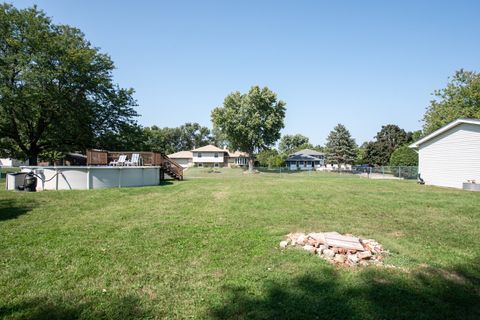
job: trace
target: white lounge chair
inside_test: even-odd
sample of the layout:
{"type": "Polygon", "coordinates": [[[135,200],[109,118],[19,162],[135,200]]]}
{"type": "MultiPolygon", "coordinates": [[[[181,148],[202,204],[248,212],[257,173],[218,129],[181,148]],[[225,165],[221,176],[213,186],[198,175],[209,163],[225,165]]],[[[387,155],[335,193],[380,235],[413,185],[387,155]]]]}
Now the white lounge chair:
{"type": "Polygon", "coordinates": [[[130,161],[126,161],[125,164],[129,166],[140,166],[141,164],[141,159],[140,155],[141,154],[136,153],[132,154],[132,157],[130,161]]]}
{"type": "Polygon", "coordinates": [[[109,165],[114,166],[122,166],[126,164],[127,156],[122,154],[123,155],[120,155],[118,159],[113,161],[109,163],[109,165]]]}

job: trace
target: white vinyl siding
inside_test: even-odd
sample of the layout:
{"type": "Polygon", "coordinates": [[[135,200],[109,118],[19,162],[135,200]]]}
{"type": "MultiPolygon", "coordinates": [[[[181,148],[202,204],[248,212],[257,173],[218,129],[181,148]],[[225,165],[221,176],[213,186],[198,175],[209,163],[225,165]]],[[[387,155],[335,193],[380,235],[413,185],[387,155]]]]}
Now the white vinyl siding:
{"type": "Polygon", "coordinates": [[[224,153],[216,152],[194,152],[193,155],[193,163],[223,163],[224,161],[224,153]],[[199,157],[199,154],[201,154],[201,157],[199,157]],[[215,154],[217,154],[217,157],[215,157],[215,154]]]}
{"type": "Polygon", "coordinates": [[[458,188],[462,188],[462,184],[468,180],[475,180],[480,183],[480,125],[463,123],[425,142],[419,146],[419,171],[426,184],[448,187],[458,188]]]}

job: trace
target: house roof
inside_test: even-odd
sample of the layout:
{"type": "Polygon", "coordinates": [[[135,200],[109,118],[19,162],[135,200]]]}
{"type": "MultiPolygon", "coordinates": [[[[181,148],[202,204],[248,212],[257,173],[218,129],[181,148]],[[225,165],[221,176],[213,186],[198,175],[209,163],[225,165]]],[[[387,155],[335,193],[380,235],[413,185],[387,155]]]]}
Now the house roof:
{"type": "Polygon", "coordinates": [[[233,158],[238,157],[236,158],[241,157],[249,157],[249,154],[245,152],[237,151],[233,152],[229,152],[229,156],[233,158]]]}
{"type": "Polygon", "coordinates": [[[194,152],[223,152],[228,153],[228,150],[221,149],[213,145],[208,145],[206,146],[201,147],[191,150],[194,152]]]}
{"type": "Polygon", "coordinates": [[[317,150],[306,149],[302,149],[292,154],[291,156],[296,155],[316,155],[314,156],[324,155],[324,153],[316,151],[317,150]]]}
{"type": "Polygon", "coordinates": [[[190,151],[181,151],[171,154],[168,155],[169,158],[175,158],[179,159],[184,158],[188,158],[186,159],[192,158],[192,152],[190,151]]]}
{"type": "Polygon", "coordinates": [[[411,148],[417,148],[422,144],[443,133],[461,124],[469,124],[480,125],[480,119],[472,119],[460,118],[446,125],[430,134],[408,146],[411,148]]]}
{"type": "Polygon", "coordinates": [[[320,161],[321,159],[316,158],[316,157],[304,154],[297,154],[299,155],[294,154],[290,156],[285,160],[288,161],[320,161]]]}

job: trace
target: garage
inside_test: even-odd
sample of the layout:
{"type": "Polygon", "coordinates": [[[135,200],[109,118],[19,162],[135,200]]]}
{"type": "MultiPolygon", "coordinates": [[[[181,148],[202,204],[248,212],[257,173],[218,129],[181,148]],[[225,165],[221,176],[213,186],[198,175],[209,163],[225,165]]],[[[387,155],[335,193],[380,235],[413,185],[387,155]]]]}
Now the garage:
{"type": "Polygon", "coordinates": [[[454,121],[410,145],[410,147],[416,149],[419,155],[419,173],[425,184],[445,187],[460,188],[468,188],[468,184],[473,185],[480,184],[480,120],[476,119],[458,119],[454,121]]]}

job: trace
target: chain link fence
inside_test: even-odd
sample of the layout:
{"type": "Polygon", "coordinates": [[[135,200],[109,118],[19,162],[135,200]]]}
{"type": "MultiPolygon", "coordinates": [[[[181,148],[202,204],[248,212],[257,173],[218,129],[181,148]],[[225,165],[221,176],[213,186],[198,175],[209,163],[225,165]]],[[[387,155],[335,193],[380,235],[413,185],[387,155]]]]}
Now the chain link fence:
{"type": "Polygon", "coordinates": [[[417,179],[418,173],[418,166],[382,166],[376,167],[356,166],[352,166],[352,173],[362,175],[374,179],[417,179]]]}
{"type": "MultiPolygon", "coordinates": [[[[254,174],[258,174],[273,177],[281,177],[310,176],[321,177],[327,175],[352,176],[358,176],[373,179],[417,179],[418,167],[400,166],[387,166],[379,167],[357,166],[347,166],[349,167],[331,168],[321,168],[297,170],[291,170],[286,167],[254,167],[254,174]]],[[[246,168],[208,168],[192,167],[184,170],[185,179],[206,178],[221,178],[225,179],[243,177],[249,175],[246,168]]]]}
{"type": "Polygon", "coordinates": [[[330,168],[323,168],[312,170],[291,170],[286,167],[278,167],[274,168],[264,167],[257,167],[254,169],[264,173],[278,173],[293,174],[300,173],[308,175],[308,174],[325,173],[325,172],[336,173],[360,175],[370,178],[389,179],[387,178],[398,179],[417,179],[418,171],[418,167],[414,166],[380,166],[376,167],[362,166],[348,166],[350,167],[330,168]]]}

